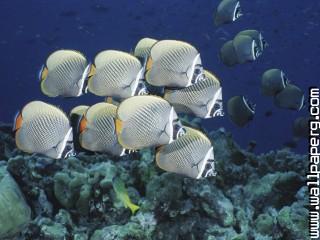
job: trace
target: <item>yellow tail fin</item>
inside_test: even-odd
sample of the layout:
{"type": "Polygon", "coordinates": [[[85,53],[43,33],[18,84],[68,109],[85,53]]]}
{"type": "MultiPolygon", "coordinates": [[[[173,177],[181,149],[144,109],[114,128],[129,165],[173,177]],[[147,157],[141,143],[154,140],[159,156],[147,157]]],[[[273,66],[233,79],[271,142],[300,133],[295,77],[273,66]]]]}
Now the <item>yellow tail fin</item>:
{"type": "Polygon", "coordinates": [[[119,135],[121,134],[123,125],[122,126],[122,121],[121,120],[117,118],[115,121],[116,134],[119,135]]]}
{"type": "Polygon", "coordinates": [[[150,55],[147,60],[145,70],[148,71],[150,70],[153,64],[153,61],[150,55]]]}
{"type": "Polygon", "coordinates": [[[130,209],[132,213],[132,214],[136,214],[134,213],[139,210],[140,207],[132,203],[131,203],[129,204],[128,205],[128,206],[130,209]]]}

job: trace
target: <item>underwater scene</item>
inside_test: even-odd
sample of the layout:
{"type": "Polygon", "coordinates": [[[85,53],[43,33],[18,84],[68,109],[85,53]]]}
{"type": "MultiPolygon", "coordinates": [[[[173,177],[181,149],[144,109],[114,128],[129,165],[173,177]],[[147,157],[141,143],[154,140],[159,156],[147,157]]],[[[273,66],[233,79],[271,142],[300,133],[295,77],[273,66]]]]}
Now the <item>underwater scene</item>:
{"type": "Polygon", "coordinates": [[[320,111],[320,1],[238,0],[67,0],[1,0],[0,5],[0,64],[1,85],[0,104],[0,240],[241,240],[294,240],[319,239],[320,111]]]}

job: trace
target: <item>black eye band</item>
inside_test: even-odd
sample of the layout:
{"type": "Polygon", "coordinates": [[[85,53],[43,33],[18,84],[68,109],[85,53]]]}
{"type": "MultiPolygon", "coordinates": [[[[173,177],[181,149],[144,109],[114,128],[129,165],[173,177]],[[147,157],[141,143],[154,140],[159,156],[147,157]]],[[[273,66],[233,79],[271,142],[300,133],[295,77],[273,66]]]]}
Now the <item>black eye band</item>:
{"type": "Polygon", "coordinates": [[[73,143],[72,141],[68,141],[61,155],[61,158],[67,158],[72,156],[76,156],[76,152],[75,152],[73,147],[73,143]]]}
{"type": "Polygon", "coordinates": [[[184,135],[186,132],[185,128],[184,128],[178,119],[177,119],[173,121],[173,139],[175,140],[184,135]]]}
{"type": "Polygon", "coordinates": [[[197,64],[196,66],[195,64],[195,67],[192,78],[191,83],[194,84],[198,82],[203,80],[205,78],[203,72],[203,68],[201,64],[197,64]]]}
{"type": "Polygon", "coordinates": [[[212,108],[210,112],[210,116],[213,116],[215,112],[219,110],[220,109],[222,109],[222,105],[221,107],[222,103],[216,102],[212,108]]]}
{"type": "Polygon", "coordinates": [[[215,163],[214,159],[209,159],[207,162],[203,172],[202,171],[201,177],[203,178],[212,176],[216,176],[217,173],[215,169],[215,163]]]}
{"type": "Polygon", "coordinates": [[[147,95],[149,92],[145,84],[143,83],[145,82],[139,81],[138,85],[135,91],[135,95],[147,95]]]}

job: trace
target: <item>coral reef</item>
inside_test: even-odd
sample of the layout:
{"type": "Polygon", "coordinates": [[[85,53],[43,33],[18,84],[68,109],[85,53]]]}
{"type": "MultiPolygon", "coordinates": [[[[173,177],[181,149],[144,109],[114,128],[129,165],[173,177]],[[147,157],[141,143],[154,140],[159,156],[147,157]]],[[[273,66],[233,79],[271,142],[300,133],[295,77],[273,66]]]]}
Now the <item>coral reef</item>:
{"type": "Polygon", "coordinates": [[[0,238],[11,237],[22,230],[31,220],[31,210],[25,201],[23,196],[18,186],[15,181],[10,175],[4,166],[0,166],[0,228],[0,238]]]}
{"type": "Polygon", "coordinates": [[[308,221],[307,198],[307,190],[304,185],[307,166],[307,156],[297,155],[286,149],[257,155],[242,149],[234,142],[231,135],[222,129],[208,133],[214,144],[218,175],[211,178],[196,180],[165,172],[155,166],[154,159],[154,152],[151,148],[118,159],[104,154],[89,154],[83,153],[65,160],[55,160],[38,155],[28,155],[17,150],[8,125],[0,124],[0,239],[37,239],[57,240],[64,239],[87,240],[122,240],[126,239],[139,240],[157,239],[172,240],[180,239],[229,240],[308,239],[307,225],[308,221]],[[130,199],[141,208],[134,214],[119,201],[113,188],[112,180],[115,176],[121,179],[126,185],[130,199]]]}

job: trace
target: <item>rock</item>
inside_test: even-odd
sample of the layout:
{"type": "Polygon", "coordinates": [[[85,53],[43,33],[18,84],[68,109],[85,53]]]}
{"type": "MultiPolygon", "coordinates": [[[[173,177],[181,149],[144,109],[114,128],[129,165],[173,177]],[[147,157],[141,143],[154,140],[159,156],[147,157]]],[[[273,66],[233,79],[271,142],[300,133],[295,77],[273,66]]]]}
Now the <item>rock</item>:
{"type": "Polygon", "coordinates": [[[58,213],[52,219],[45,217],[38,217],[32,221],[28,230],[25,234],[25,239],[40,240],[46,239],[47,240],[64,240],[68,239],[81,240],[88,240],[88,229],[79,227],[74,224],[69,213],[65,209],[60,209],[58,213]]]}
{"type": "Polygon", "coordinates": [[[148,239],[145,235],[143,230],[141,229],[139,224],[135,223],[128,223],[125,225],[114,225],[108,226],[102,229],[96,230],[92,236],[91,236],[90,240],[105,240],[109,239],[116,240],[125,240],[129,239],[142,240],[148,239]]]}
{"type": "Polygon", "coordinates": [[[303,188],[302,186],[296,194],[295,197],[299,203],[301,205],[308,206],[309,202],[309,197],[308,199],[309,194],[309,191],[307,186],[303,186],[303,188]]]}
{"type": "Polygon", "coordinates": [[[11,157],[17,152],[15,148],[15,141],[12,132],[12,124],[8,124],[0,122],[0,161],[3,160],[7,160],[11,157]]]}
{"type": "Polygon", "coordinates": [[[175,174],[169,173],[164,173],[159,176],[154,176],[152,180],[147,184],[146,189],[146,197],[150,200],[159,203],[159,204],[168,202],[178,200],[181,198],[182,194],[182,183],[183,177],[180,176],[175,174]]]}
{"type": "Polygon", "coordinates": [[[271,233],[272,233],[274,225],[274,221],[273,217],[268,214],[260,214],[255,221],[255,227],[257,231],[263,235],[267,235],[271,233]]]}
{"type": "Polygon", "coordinates": [[[285,173],[278,172],[274,173],[271,173],[264,176],[260,179],[255,178],[251,179],[245,187],[244,191],[245,195],[255,208],[257,212],[267,206],[273,206],[278,209],[282,208],[284,206],[292,204],[295,200],[295,196],[298,190],[302,187],[304,183],[303,178],[294,172],[287,172],[285,173]]]}
{"type": "Polygon", "coordinates": [[[50,240],[64,240],[68,238],[68,232],[66,228],[60,223],[53,222],[49,219],[45,219],[48,221],[43,221],[43,222],[40,226],[40,235],[43,239],[50,240]]]}
{"type": "Polygon", "coordinates": [[[149,149],[145,149],[140,152],[141,156],[139,160],[137,160],[135,164],[137,165],[136,168],[136,176],[141,179],[141,181],[145,184],[147,184],[153,177],[153,176],[157,175],[157,167],[154,163],[154,161],[155,157],[153,152],[149,149]]]}
{"type": "Polygon", "coordinates": [[[280,211],[277,219],[280,226],[283,229],[284,233],[285,239],[290,239],[294,240],[299,239],[305,240],[303,239],[309,239],[308,224],[308,219],[309,213],[308,209],[307,209],[300,205],[296,203],[295,203],[290,206],[291,207],[287,206],[283,207],[280,211]]]}
{"type": "Polygon", "coordinates": [[[36,206],[34,210],[38,216],[39,215],[52,216],[53,212],[53,207],[51,202],[49,202],[49,201],[46,194],[43,189],[37,189],[38,193],[38,197],[36,206]]]}
{"type": "Polygon", "coordinates": [[[194,198],[198,198],[202,208],[207,214],[209,216],[217,220],[221,225],[225,227],[232,226],[234,223],[235,219],[233,214],[234,210],[232,202],[224,195],[222,191],[208,181],[204,180],[202,181],[198,181],[190,184],[187,190],[188,195],[194,198]]]}
{"type": "Polygon", "coordinates": [[[251,174],[255,172],[255,167],[257,166],[257,162],[255,156],[251,153],[247,152],[243,150],[234,142],[230,133],[226,133],[224,129],[220,129],[217,131],[211,132],[210,136],[214,141],[214,147],[216,164],[217,176],[217,180],[219,184],[223,187],[227,189],[231,186],[233,186],[235,182],[246,182],[251,174]]]}
{"type": "Polygon", "coordinates": [[[75,233],[73,236],[73,240],[88,240],[89,239],[87,235],[88,234],[82,233],[75,233]]]}
{"type": "Polygon", "coordinates": [[[15,181],[8,172],[5,167],[0,167],[0,229],[0,239],[14,236],[23,230],[30,221],[31,219],[31,209],[27,204],[22,193],[19,188],[19,187],[15,181]]]}
{"type": "Polygon", "coordinates": [[[137,223],[143,231],[146,238],[147,239],[152,239],[153,234],[155,230],[157,223],[157,221],[154,215],[155,214],[150,213],[146,212],[148,213],[139,212],[138,214],[132,217],[131,216],[131,221],[137,223]]]}
{"type": "Polygon", "coordinates": [[[272,238],[272,237],[259,234],[256,234],[254,239],[257,240],[270,240],[279,239],[279,240],[282,238],[278,239],[280,238],[272,238]]]}
{"type": "Polygon", "coordinates": [[[259,164],[259,167],[257,168],[259,175],[265,175],[265,174],[279,171],[281,172],[292,171],[297,173],[301,176],[304,176],[305,170],[308,166],[308,162],[307,155],[299,155],[292,152],[287,149],[283,149],[275,152],[273,151],[263,154],[257,157],[257,160],[259,164]]]}
{"type": "Polygon", "coordinates": [[[103,189],[112,188],[112,179],[117,173],[118,168],[110,162],[95,164],[91,165],[85,170],[79,166],[79,160],[72,158],[72,167],[67,168],[62,171],[56,173],[53,178],[54,180],[54,195],[62,206],[68,209],[78,209],[79,214],[86,215],[95,209],[102,213],[104,210],[104,203],[102,199],[106,200],[109,196],[103,196],[103,189]],[[99,198],[97,204],[95,198],[99,198]]]}
{"type": "Polygon", "coordinates": [[[73,223],[70,215],[66,210],[62,209],[61,208],[57,214],[56,214],[54,218],[55,222],[59,223],[66,227],[70,227],[69,228],[73,226],[73,223]]]}
{"type": "Polygon", "coordinates": [[[60,204],[66,208],[70,208],[75,207],[76,204],[79,199],[79,193],[81,190],[82,186],[86,183],[87,179],[86,180],[87,176],[84,174],[73,172],[70,174],[65,173],[61,172],[58,172],[54,177],[54,193],[57,199],[60,203],[60,204]]]}
{"type": "Polygon", "coordinates": [[[236,221],[235,225],[241,231],[237,230],[240,232],[247,235],[250,234],[250,230],[253,228],[250,225],[252,218],[253,213],[252,208],[251,208],[247,206],[243,208],[238,206],[235,209],[235,215],[236,221]]]}
{"type": "Polygon", "coordinates": [[[216,225],[209,227],[206,231],[205,236],[204,234],[204,239],[209,240],[235,240],[234,238],[238,237],[238,235],[234,229],[230,227],[228,228],[223,228],[217,225],[216,225]]]}
{"type": "Polygon", "coordinates": [[[238,234],[234,236],[230,239],[233,240],[248,240],[248,238],[246,234],[238,234]]]}
{"type": "Polygon", "coordinates": [[[181,216],[177,215],[174,219],[168,220],[169,219],[157,223],[156,231],[153,235],[153,239],[165,240],[188,239],[202,239],[208,225],[210,224],[208,219],[202,218],[199,214],[195,212],[194,214],[187,216],[181,216]]]}

